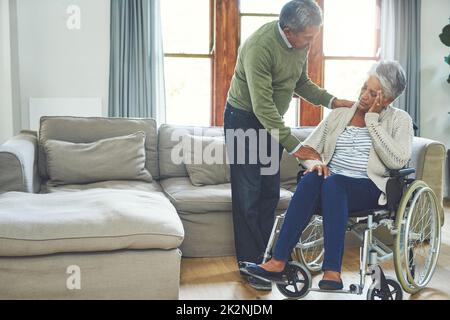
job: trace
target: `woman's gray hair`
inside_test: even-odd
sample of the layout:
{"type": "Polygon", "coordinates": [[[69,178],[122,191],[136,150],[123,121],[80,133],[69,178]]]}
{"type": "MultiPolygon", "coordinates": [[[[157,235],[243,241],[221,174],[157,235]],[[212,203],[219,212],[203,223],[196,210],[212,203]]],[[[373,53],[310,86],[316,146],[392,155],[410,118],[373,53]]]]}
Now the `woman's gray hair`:
{"type": "Polygon", "coordinates": [[[398,98],[402,94],[406,87],[406,77],[405,72],[399,62],[393,61],[384,60],[378,62],[374,64],[369,72],[369,76],[373,76],[377,77],[380,82],[386,98],[390,98],[394,100],[398,98]]]}
{"type": "Polygon", "coordinates": [[[302,32],[309,26],[320,26],[322,23],[322,11],[318,4],[313,0],[295,0],[289,2],[285,4],[281,11],[279,19],[279,23],[281,28],[283,29],[287,27],[295,33],[302,32]]]}

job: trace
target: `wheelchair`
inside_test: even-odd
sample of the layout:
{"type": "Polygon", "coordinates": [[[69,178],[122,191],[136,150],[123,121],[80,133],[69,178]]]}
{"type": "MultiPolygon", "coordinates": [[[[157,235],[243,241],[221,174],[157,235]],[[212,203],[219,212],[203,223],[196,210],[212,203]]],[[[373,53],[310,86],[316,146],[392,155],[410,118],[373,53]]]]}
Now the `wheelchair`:
{"type": "MultiPolygon", "coordinates": [[[[441,236],[441,207],[432,189],[423,181],[406,178],[416,171],[412,167],[390,171],[386,190],[387,204],[377,209],[360,212],[350,212],[346,231],[355,235],[361,242],[360,252],[359,283],[350,285],[348,289],[328,291],[311,287],[312,281],[311,275],[320,271],[324,255],[322,219],[319,211],[314,215],[305,229],[292,253],[291,258],[287,265],[286,274],[282,281],[275,282],[278,289],[284,296],[290,299],[298,299],[304,297],[311,291],[341,293],[363,295],[367,275],[371,277],[372,282],[366,294],[367,300],[401,300],[403,296],[403,290],[411,294],[415,294],[426,286],[431,279],[435,270],[440,250],[441,236]],[[380,226],[385,226],[394,239],[394,246],[389,246],[383,243],[373,235],[373,231],[380,226]],[[378,263],[394,259],[396,279],[386,276],[378,263]]],[[[284,220],[285,213],[276,218],[264,256],[263,263],[269,260],[282,225],[284,220]]],[[[297,176],[297,183],[305,171],[301,169],[297,176]]]]}

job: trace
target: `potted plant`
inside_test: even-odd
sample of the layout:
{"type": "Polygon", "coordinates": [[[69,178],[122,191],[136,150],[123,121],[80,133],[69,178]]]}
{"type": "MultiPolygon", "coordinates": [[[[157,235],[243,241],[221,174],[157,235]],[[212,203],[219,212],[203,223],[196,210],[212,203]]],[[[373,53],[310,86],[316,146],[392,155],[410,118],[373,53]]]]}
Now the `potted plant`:
{"type": "MultiPolygon", "coordinates": [[[[450,23],[443,28],[442,32],[439,36],[443,44],[449,47],[450,47],[450,23]]],[[[444,58],[446,62],[446,63],[450,65],[450,55],[444,58]]],[[[450,74],[449,77],[447,80],[448,83],[450,83],[450,74]]]]}

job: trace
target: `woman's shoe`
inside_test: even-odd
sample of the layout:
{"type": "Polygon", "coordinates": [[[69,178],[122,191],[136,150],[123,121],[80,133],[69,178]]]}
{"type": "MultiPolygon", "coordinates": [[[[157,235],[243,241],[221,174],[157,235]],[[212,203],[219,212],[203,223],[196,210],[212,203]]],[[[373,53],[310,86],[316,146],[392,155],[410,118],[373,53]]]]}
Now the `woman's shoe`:
{"type": "Polygon", "coordinates": [[[339,290],[343,289],[343,283],[341,279],[338,283],[338,281],[328,280],[320,280],[318,284],[319,288],[323,290],[339,290]]]}
{"type": "Polygon", "coordinates": [[[254,263],[243,262],[245,263],[241,264],[244,266],[240,268],[240,271],[251,276],[262,279],[277,282],[283,281],[285,278],[285,274],[284,270],[281,272],[271,272],[264,269],[258,265],[254,263]]]}

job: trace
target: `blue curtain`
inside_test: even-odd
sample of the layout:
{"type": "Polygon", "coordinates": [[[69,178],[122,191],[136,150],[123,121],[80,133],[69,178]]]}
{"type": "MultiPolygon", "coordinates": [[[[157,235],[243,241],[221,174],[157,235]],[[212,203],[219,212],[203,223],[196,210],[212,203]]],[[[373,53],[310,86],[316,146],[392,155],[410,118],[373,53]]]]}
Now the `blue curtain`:
{"type": "Polygon", "coordinates": [[[111,22],[109,100],[109,117],[119,117],[154,118],[160,123],[165,122],[164,58],[162,40],[159,0],[111,0],[111,22]]]}
{"type": "MultiPolygon", "coordinates": [[[[397,60],[403,67],[407,75],[407,87],[404,94],[394,103],[395,107],[405,110],[410,114],[415,124],[420,125],[420,73],[421,51],[421,0],[381,0],[381,59],[397,60]]],[[[416,132],[420,136],[420,126],[416,132]]]]}

